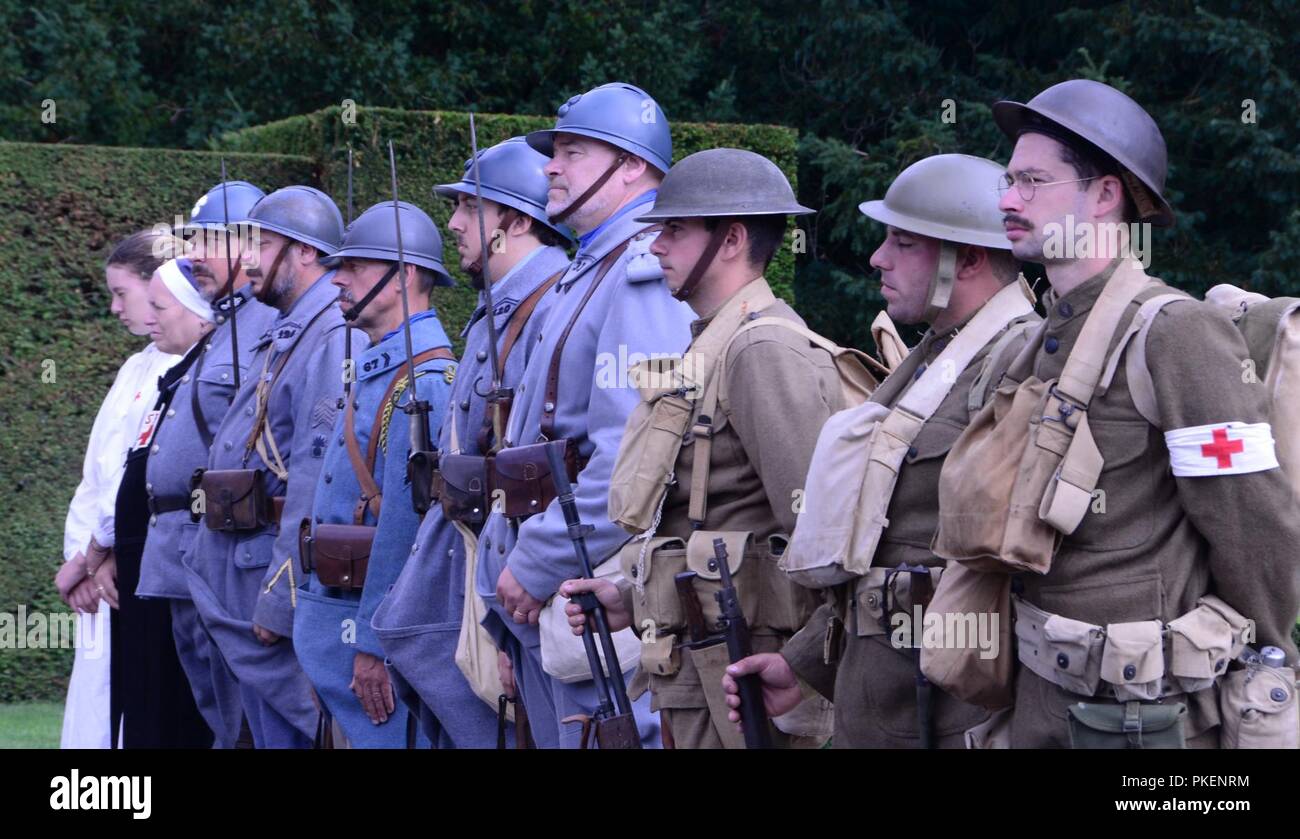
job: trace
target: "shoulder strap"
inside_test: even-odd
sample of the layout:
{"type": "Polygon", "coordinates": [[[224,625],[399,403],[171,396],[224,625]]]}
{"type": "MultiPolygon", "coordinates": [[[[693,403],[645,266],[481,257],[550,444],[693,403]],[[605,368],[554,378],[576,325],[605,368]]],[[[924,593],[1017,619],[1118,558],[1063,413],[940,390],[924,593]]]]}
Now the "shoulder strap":
{"type": "Polygon", "coordinates": [[[1100,395],[1108,390],[1117,369],[1121,356],[1125,356],[1127,380],[1131,398],[1140,414],[1152,425],[1159,427],[1158,408],[1153,383],[1146,361],[1146,342],[1150,328],[1158,312],[1167,304],[1180,301],[1194,301],[1193,297],[1180,293],[1163,293],[1152,297],[1143,302],[1111,353],[1097,391],[1100,395]]]}
{"type": "Polygon", "coordinates": [[[1078,338],[1067,359],[1055,389],[1077,405],[1086,407],[1091,401],[1102,376],[1107,359],[1107,350],[1127,307],[1151,281],[1139,264],[1130,259],[1122,259],[1107,282],[1084,323],[1078,338]]]}
{"type": "MultiPolygon", "coordinates": [[[[344,438],[350,462],[362,490],[361,496],[354,512],[354,524],[362,524],[367,508],[377,521],[381,509],[382,491],[374,479],[374,469],[377,457],[377,448],[382,435],[383,419],[394,393],[400,382],[405,382],[407,378],[405,365],[401,365],[390,380],[384,395],[379,402],[364,461],[361,455],[355,432],[354,405],[353,400],[346,400],[344,438]]],[[[415,367],[435,358],[455,360],[454,354],[446,347],[437,347],[417,354],[413,360],[415,367]]]]}
{"type": "Polygon", "coordinates": [[[1025,296],[1018,284],[1012,284],[1004,287],[983,306],[976,313],[910,387],[900,397],[894,412],[905,411],[919,421],[917,428],[931,417],[950,392],[957,379],[979,352],[1014,320],[1032,312],[1034,306],[1025,296]]]}
{"type": "Polygon", "coordinates": [[[545,440],[552,440],[554,432],[555,416],[559,405],[558,390],[560,369],[563,349],[568,337],[584,309],[603,279],[626,250],[633,238],[646,231],[639,231],[609,252],[601,261],[594,278],[564,329],[555,347],[549,364],[544,398],[543,411],[540,421],[540,435],[545,440]]]}
{"type": "Polygon", "coordinates": [[[871,333],[876,346],[880,359],[889,370],[897,368],[908,354],[908,348],[898,333],[896,326],[885,310],[881,310],[871,324],[871,333]]]}
{"type": "Polygon", "coordinates": [[[745,332],[755,328],[766,326],[779,326],[791,330],[836,358],[842,355],[852,355],[869,368],[873,368],[883,375],[888,375],[891,369],[867,353],[856,348],[842,346],[796,322],[785,318],[774,316],[765,316],[748,321],[734,333],[720,357],[719,364],[724,361],[731,342],[745,332]]]}
{"type": "MultiPolygon", "coordinates": [[[[259,438],[266,424],[270,394],[276,382],[293,353],[302,342],[300,338],[285,352],[280,355],[270,373],[270,379],[265,378],[270,364],[270,359],[274,344],[268,345],[268,353],[262,375],[257,383],[257,416],[246,445],[245,456],[245,464],[249,453],[260,443],[259,438]]],[[[274,441],[268,432],[267,436],[270,452],[276,462],[272,464],[265,454],[259,453],[276,474],[284,481],[288,476],[274,441]]],[[[304,335],[310,328],[332,306],[325,306],[309,319],[302,329],[304,335]]]]}
{"type": "Polygon", "coordinates": [[[507,359],[544,294],[551,289],[565,272],[564,268],[550,277],[531,293],[512,313],[509,319],[498,358],[497,378],[504,380],[507,359]]]}
{"type": "Polygon", "coordinates": [[[1028,319],[1018,322],[1013,322],[995,342],[986,356],[968,394],[967,412],[972,416],[982,408],[986,400],[986,395],[996,383],[991,379],[999,369],[1009,369],[1003,362],[1014,343],[1038,326],[1038,321],[1028,319]]]}
{"type": "MultiPolygon", "coordinates": [[[[694,530],[703,528],[707,513],[708,485],[711,462],[711,449],[713,430],[713,418],[716,411],[720,387],[717,383],[720,376],[715,372],[706,386],[697,412],[691,428],[693,442],[691,483],[688,504],[688,517],[694,530]]],[[[719,364],[724,364],[726,354],[724,350],[719,364]]]]}

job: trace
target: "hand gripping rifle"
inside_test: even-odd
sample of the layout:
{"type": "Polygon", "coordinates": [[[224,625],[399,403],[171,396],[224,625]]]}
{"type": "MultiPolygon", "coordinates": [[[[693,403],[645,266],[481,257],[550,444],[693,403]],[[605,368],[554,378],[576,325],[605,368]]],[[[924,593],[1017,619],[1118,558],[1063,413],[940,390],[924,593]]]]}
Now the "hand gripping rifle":
{"type": "Polygon", "coordinates": [[[408,288],[400,223],[400,213],[394,148],[391,139],[388,144],[395,224],[395,234],[398,253],[398,273],[403,314],[403,324],[408,370],[408,403],[401,409],[408,415],[411,448],[407,464],[407,473],[411,488],[413,506],[418,515],[423,516],[432,505],[432,478],[437,458],[432,446],[429,428],[430,404],[418,398],[407,292],[408,288]]]}
{"type": "MultiPolygon", "coordinates": [[[[595,738],[600,749],[641,749],[640,740],[605,609],[593,592],[584,592],[574,597],[584,612],[583,642],[597,692],[599,706],[594,718],[595,738]],[[597,646],[597,635],[608,672],[602,666],[597,646]]],[[[559,503],[563,513],[583,578],[594,579],[593,569],[585,541],[585,535],[595,529],[581,521],[561,449],[548,445],[546,452],[559,503]]]]}
{"type": "MultiPolygon", "coordinates": [[[[722,538],[714,538],[714,560],[720,579],[721,589],[714,594],[721,610],[720,623],[727,647],[729,661],[733,664],[753,654],[750,632],[731,575],[727,548],[722,538]]],[[[740,710],[742,731],[747,749],[773,749],[762,693],[761,682],[757,673],[736,677],[741,703],[740,710]]]]}

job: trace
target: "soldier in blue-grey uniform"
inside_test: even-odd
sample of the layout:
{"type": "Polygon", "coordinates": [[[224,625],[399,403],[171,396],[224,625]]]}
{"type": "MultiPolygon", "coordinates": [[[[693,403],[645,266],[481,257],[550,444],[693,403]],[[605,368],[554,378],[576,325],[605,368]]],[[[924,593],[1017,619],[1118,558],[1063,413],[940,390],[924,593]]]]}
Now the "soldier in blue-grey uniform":
{"type": "MultiPolygon", "coordinates": [[[[248,218],[256,228],[256,244],[243,250],[244,269],[256,298],[279,312],[268,334],[255,345],[250,372],[219,428],[198,491],[205,518],[192,549],[183,557],[190,593],[213,648],[212,677],[219,693],[236,683],[244,716],[256,748],[309,746],[319,718],[307,679],[296,661],[291,641],[298,569],[297,522],[310,514],[317,479],[342,393],[346,334],[331,274],[320,260],[339,249],[344,221],[330,196],[307,186],[289,186],[271,193],[255,205],[248,218]]],[[[231,744],[239,731],[224,726],[216,734],[219,744],[231,744]]],[[[354,335],[355,350],[364,348],[364,335],[354,335]]]]}
{"type": "Polygon", "coordinates": [[[199,525],[192,520],[191,476],[207,465],[211,443],[236,393],[236,366],[241,383],[256,375],[248,369],[258,341],[266,334],[278,312],[253,298],[239,258],[239,243],[247,238],[247,218],[253,206],[264,197],[264,191],[244,181],[229,181],[215,186],[197,200],[182,231],[201,295],[213,305],[216,326],[201,342],[202,348],[190,368],[169,384],[175,388],[166,419],[154,437],[146,473],[146,489],[151,513],[136,596],[169,599],[177,653],[200,711],[213,731],[239,725],[241,711],[237,691],[229,689],[218,695],[209,672],[212,665],[207,637],[192,603],[181,558],[194,542],[199,525]],[[231,227],[227,251],[227,218],[231,227]]]}
{"type": "Polygon", "coordinates": [[[394,204],[390,201],[370,206],[348,229],[341,249],[329,259],[345,316],[370,339],[370,345],[355,360],[356,379],[335,422],[321,471],[310,521],[301,525],[311,536],[303,545],[307,586],[299,590],[294,619],[294,649],[322,704],[354,748],[400,748],[405,743],[407,708],[396,700],[380,644],[371,625],[372,614],[406,562],[420,520],[414,506],[407,465],[412,448],[411,423],[424,423],[431,438],[446,410],[456,367],[449,340],[428,298],[433,286],[454,284],[442,263],[442,241],[434,221],[420,209],[403,201],[398,207],[405,276],[401,275],[394,204]],[[415,372],[415,390],[428,412],[409,412],[411,393],[404,311],[409,313],[409,340],[415,372]]]}
{"type": "MultiPolygon", "coordinates": [[[[487,248],[481,240],[472,160],[468,160],[461,180],[435,187],[435,193],[456,203],[447,227],[456,240],[461,268],[480,291],[479,304],[461,334],[465,348],[437,443],[440,453],[472,457],[486,455],[497,443],[487,397],[494,381],[486,295],[482,294],[485,273],[490,278],[500,384],[508,390],[517,384],[537,344],[547,308],[557,295],[547,293],[568,265],[568,230],[548,220],[545,210],[549,185],[543,169],[548,159],[518,136],[480,152],[478,164],[487,248]]],[[[476,536],[485,518],[486,502],[476,512],[450,501],[430,508],[415,538],[410,557],[395,586],[376,613],[373,621],[404,699],[419,713],[424,732],[438,748],[487,748],[495,745],[498,725],[495,704],[500,691],[473,687],[456,663],[455,655],[462,628],[467,584],[467,530],[476,536]]],[[[478,676],[496,677],[496,662],[487,654],[488,671],[478,676]]],[[[442,481],[457,481],[448,460],[442,481]]]]}
{"type": "MultiPolygon", "coordinates": [[[[528,134],[529,145],[551,158],[544,170],[550,180],[547,211],[551,220],[568,225],[580,236],[576,256],[551,293],[555,296],[517,392],[506,433],[508,447],[568,438],[577,449],[576,499],[583,522],[594,528],[585,538],[594,565],[613,557],[628,535],[607,519],[609,482],[627,418],[640,399],[621,367],[637,356],[681,354],[690,341],[691,309],[671,296],[650,247],[655,233],[635,218],[653,204],[658,184],[671,164],[672,146],[667,118],[652,97],[632,85],[613,82],[574,97],[559,108],[555,128],[528,134]]],[[[490,513],[478,546],[477,590],[492,606],[485,622],[512,657],[515,678],[538,746],[577,746],[581,728],[560,723],[566,716],[595,713],[597,705],[593,681],[564,683],[545,674],[538,623],[540,613],[565,579],[581,575],[569,534],[557,501],[531,516],[508,517],[517,500],[508,498],[490,513]]],[[[644,744],[655,746],[659,731],[645,695],[636,703],[644,744]]]]}

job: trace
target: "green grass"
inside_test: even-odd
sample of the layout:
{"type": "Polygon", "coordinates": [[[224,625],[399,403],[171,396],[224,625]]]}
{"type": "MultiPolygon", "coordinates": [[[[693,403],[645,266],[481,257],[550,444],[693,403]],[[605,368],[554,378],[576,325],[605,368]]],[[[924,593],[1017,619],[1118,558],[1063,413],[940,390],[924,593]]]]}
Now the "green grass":
{"type": "Polygon", "coordinates": [[[0,705],[0,749],[55,749],[59,747],[63,710],[63,703],[41,702],[0,705]]]}

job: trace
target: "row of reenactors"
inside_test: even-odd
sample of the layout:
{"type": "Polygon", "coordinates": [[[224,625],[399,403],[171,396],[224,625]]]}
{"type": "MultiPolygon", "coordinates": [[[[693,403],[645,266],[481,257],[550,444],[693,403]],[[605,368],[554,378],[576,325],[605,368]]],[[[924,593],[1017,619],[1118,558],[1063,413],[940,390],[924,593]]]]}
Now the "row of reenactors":
{"type": "MultiPolygon", "coordinates": [[[[346,226],[332,198],[304,185],[265,194],[244,181],[218,183],[192,210],[187,256],[162,265],[152,280],[162,349],[182,356],[166,373],[118,493],[116,545],[91,542],[87,567],[114,553],[122,619],[124,744],[215,745],[401,747],[580,746],[601,702],[578,637],[588,618],[572,596],[592,590],[609,616],[643,746],[740,747],[738,678],[759,679],[775,744],[856,746],[1080,745],[1121,715],[1120,737],[1178,729],[1178,742],[1215,745],[1227,727],[1229,665],[1254,640],[1293,663],[1300,511],[1274,450],[1267,394],[1240,376],[1249,349],[1230,317],[1147,276],[1128,249],[1059,253],[1050,240],[1060,225],[1170,224],[1164,142],[1154,120],[1126,95],[1095,81],[1073,80],[993,112],[1015,149],[1007,166],[967,155],[934,155],[904,169],[882,199],[860,206],[887,234],[871,258],[892,320],[928,328],[910,352],[881,325],[879,385],[850,353],[812,333],[763,278],[793,216],[807,213],[774,163],[743,149],[708,149],[673,163],[668,119],[644,90],[614,82],[561,105],[555,126],[484,149],[460,180],[434,189],[455,204],[448,226],[464,273],[481,292],[457,362],[428,292],[452,284],[436,223],[411,203],[379,202],[346,226]],[[753,656],[735,664],[717,637],[715,539],[722,539],[752,633],[753,656]],[[980,649],[948,650],[949,678],[919,639],[931,605],[991,622],[980,649]],[[584,580],[550,474],[548,450],[562,453],[597,578],[584,580]],[[1039,315],[1020,262],[1042,263],[1050,286],[1039,315]],[[256,229],[255,247],[227,250],[227,224],[256,229]]],[[[1296,723],[1293,679],[1272,700],[1296,723]]]]}

